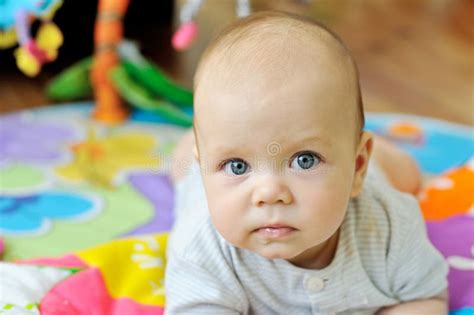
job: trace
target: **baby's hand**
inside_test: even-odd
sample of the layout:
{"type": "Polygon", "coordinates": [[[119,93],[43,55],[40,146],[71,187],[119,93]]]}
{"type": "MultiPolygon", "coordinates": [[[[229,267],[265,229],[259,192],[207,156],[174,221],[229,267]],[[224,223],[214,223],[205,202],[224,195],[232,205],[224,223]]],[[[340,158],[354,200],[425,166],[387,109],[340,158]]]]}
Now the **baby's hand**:
{"type": "Polygon", "coordinates": [[[410,301],[411,302],[406,302],[392,306],[382,308],[375,314],[380,315],[404,315],[421,314],[444,315],[448,314],[448,298],[447,289],[444,292],[437,296],[429,299],[410,301]]]}

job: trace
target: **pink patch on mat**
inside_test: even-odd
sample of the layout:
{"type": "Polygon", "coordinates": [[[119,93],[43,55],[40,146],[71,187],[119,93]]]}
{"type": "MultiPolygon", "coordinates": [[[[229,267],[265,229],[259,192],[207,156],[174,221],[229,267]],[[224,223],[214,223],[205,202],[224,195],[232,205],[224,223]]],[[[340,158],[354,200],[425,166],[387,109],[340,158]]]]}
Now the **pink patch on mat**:
{"type": "Polygon", "coordinates": [[[93,268],[77,273],[59,284],[49,292],[47,296],[41,301],[40,310],[42,315],[57,315],[61,314],[82,315],[100,315],[104,314],[117,315],[163,315],[164,309],[160,307],[139,304],[128,298],[113,299],[109,294],[99,269],[93,268]]]}

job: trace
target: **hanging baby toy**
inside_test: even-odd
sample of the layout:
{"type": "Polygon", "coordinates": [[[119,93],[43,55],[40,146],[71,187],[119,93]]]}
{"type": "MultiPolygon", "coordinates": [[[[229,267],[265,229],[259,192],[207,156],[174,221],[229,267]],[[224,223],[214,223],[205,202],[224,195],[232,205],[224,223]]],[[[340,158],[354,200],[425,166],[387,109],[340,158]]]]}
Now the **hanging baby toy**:
{"type": "Polygon", "coordinates": [[[14,47],[18,42],[19,46],[14,52],[18,68],[26,75],[32,77],[36,76],[40,71],[43,64],[56,60],[59,47],[62,45],[63,39],[62,33],[56,25],[50,21],[54,14],[62,4],[62,0],[0,0],[0,49],[5,49],[14,47]],[[34,39],[31,35],[30,32],[31,23],[36,19],[40,20],[41,24],[34,39]]]}
{"type": "MultiPolygon", "coordinates": [[[[197,25],[194,20],[199,10],[203,3],[203,0],[188,0],[186,4],[181,9],[179,18],[180,20],[180,26],[173,36],[172,40],[172,44],[175,49],[179,51],[187,49],[192,43],[196,38],[198,34],[198,29],[197,25]]],[[[236,12],[238,17],[241,18],[250,15],[250,7],[249,0],[236,0],[236,12]]]]}
{"type": "Polygon", "coordinates": [[[192,126],[192,116],[193,96],[192,91],[176,83],[169,77],[156,65],[141,54],[137,45],[124,39],[124,26],[123,21],[131,0],[99,0],[94,35],[94,55],[78,62],[63,72],[48,84],[47,93],[49,98],[59,101],[70,101],[92,97],[96,100],[92,116],[97,120],[108,125],[113,125],[124,121],[130,113],[129,105],[159,116],[168,122],[187,127],[192,126]]]}

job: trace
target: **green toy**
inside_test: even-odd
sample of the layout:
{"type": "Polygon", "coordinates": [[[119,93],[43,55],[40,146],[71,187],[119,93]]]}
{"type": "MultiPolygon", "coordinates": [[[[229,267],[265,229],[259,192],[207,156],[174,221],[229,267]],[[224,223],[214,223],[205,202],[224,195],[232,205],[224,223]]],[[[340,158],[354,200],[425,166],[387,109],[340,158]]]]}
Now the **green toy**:
{"type": "Polygon", "coordinates": [[[131,104],[134,104],[138,107],[144,110],[159,114],[163,117],[176,124],[186,127],[192,126],[192,118],[187,114],[171,103],[164,100],[156,99],[150,91],[140,85],[139,82],[134,81],[127,71],[124,65],[113,68],[111,75],[112,80],[114,83],[115,87],[124,99],[131,104]]]}
{"type": "MultiPolygon", "coordinates": [[[[121,59],[121,63],[112,69],[108,75],[121,96],[131,105],[140,109],[158,114],[171,122],[181,126],[188,127],[192,126],[192,117],[183,110],[193,107],[193,95],[191,91],[178,85],[165,75],[163,71],[142,56],[135,45],[125,40],[118,49],[121,59]]],[[[59,101],[70,101],[92,97],[93,91],[90,80],[90,73],[93,58],[89,57],[75,64],[52,80],[47,87],[47,94],[49,98],[59,101]]]]}
{"type": "Polygon", "coordinates": [[[92,57],[89,57],[76,63],[68,69],[63,72],[50,82],[47,87],[46,93],[49,98],[58,101],[67,101],[87,98],[92,96],[92,88],[89,77],[89,73],[92,63],[92,57]]]}

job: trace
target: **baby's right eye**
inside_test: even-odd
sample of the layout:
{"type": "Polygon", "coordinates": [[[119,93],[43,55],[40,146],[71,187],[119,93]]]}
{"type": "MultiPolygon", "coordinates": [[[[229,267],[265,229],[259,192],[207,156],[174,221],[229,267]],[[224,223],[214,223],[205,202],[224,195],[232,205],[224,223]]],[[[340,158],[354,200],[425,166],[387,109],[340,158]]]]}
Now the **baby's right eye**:
{"type": "Polygon", "coordinates": [[[246,172],[248,168],[248,164],[244,161],[240,159],[235,159],[225,162],[223,166],[224,172],[230,175],[241,175],[245,173],[246,172]]]}

